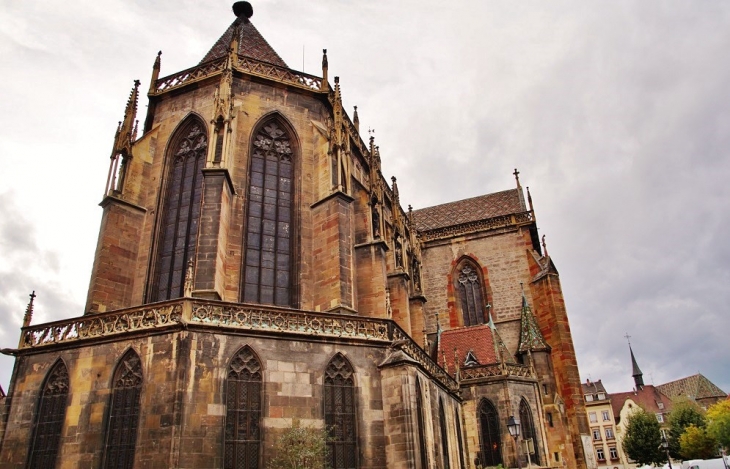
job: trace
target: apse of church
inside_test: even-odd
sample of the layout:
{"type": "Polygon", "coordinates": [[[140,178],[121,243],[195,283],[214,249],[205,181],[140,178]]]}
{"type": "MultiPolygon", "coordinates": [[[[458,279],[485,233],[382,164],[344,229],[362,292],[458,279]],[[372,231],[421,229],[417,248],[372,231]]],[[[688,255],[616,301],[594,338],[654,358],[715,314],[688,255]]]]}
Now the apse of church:
{"type": "Polygon", "coordinates": [[[372,136],[361,137],[357,107],[351,115],[342,107],[343,83],[328,78],[328,52],[323,50],[321,78],[291,69],[253,26],[251,4],[237,1],[233,8],[237,18],[196,66],[164,77],[161,52],[154,61],[143,125],[136,123],[142,83],[135,81],[114,140],[102,206],[102,219],[84,315],[48,324],[32,324],[33,298],[29,304],[17,349],[4,349],[17,358],[2,415],[0,467],[98,467],[267,468],[274,442],[292,424],[328,429],[331,468],[469,468],[532,463],[544,467],[585,467],[579,435],[587,433],[578,372],[557,270],[538,238],[534,209],[515,172],[516,188],[419,210],[402,209],[396,177],[386,179],[381,170],[381,151],[372,136]],[[518,449],[507,428],[508,417],[519,419],[525,444],[518,449]]]}

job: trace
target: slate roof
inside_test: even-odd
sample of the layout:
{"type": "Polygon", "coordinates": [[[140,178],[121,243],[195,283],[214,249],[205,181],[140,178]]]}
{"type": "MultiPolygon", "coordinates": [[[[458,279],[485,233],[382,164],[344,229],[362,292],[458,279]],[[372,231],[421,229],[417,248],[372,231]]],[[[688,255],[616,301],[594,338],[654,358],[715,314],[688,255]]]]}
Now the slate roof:
{"type": "Polygon", "coordinates": [[[684,396],[688,396],[694,399],[700,399],[722,397],[728,395],[721,389],[701,374],[698,374],[677,380],[657,386],[660,391],[670,397],[684,396]]]}
{"type": "Polygon", "coordinates": [[[590,394],[596,394],[600,392],[605,394],[606,392],[605,388],[602,383],[600,379],[594,382],[588,381],[586,383],[582,383],[581,386],[583,395],[590,394]]]}
{"type": "Polygon", "coordinates": [[[417,231],[425,231],[472,222],[525,211],[518,189],[512,189],[503,191],[416,210],[412,212],[417,231]]]}
{"type": "Polygon", "coordinates": [[[454,356],[454,347],[458,352],[460,362],[458,367],[462,368],[465,358],[470,350],[481,365],[497,363],[499,361],[496,355],[493,336],[489,325],[485,325],[467,327],[449,330],[442,332],[440,337],[441,343],[438,352],[437,363],[453,375],[455,371],[454,356]],[[446,366],[444,366],[444,355],[446,359],[446,366]],[[440,352],[443,348],[444,354],[440,352]]]}
{"type": "Polygon", "coordinates": [[[202,63],[223,57],[227,55],[228,51],[236,24],[240,22],[239,37],[238,54],[261,61],[287,68],[290,68],[287,65],[268,43],[250,21],[244,18],[237,18],[227,29],[201,61],[202,63]]]}
{"type": "Polygon", "coordinates": [[[670,398],[662,393],[654,385],[645,385],[641,390],[619,393],[610,394],[611,404],[614,415],[618,418],[626,400],[631,399],[643,409],[647,412],[652,413],[667,413],[671,412],[672,402],[670,398]],[[664,408],[660,409],[657,402],[662,402],[664,408]]]}

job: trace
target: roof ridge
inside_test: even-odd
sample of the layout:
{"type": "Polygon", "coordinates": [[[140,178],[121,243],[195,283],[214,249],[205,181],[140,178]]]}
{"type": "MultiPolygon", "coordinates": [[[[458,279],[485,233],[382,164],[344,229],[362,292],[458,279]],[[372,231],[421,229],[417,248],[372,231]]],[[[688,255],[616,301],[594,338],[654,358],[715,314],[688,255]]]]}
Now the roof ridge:
{"type": "Polygon", "coordinates": [[[456,204],[470,201],[482,198],[510,192],[516,192],[519,190],[514,188],[475,196],[457,200],[434,205],[425,207],[418,209],[414,209],[413,212],[415,214],[420,211],[448,205],[452,204],[456,204]]]}

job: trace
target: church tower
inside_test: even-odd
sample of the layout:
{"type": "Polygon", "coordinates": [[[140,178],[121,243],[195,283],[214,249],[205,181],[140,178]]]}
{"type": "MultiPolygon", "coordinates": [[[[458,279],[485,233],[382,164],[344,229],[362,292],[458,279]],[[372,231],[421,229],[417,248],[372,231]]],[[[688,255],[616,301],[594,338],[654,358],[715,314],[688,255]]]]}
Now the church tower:
{"type": "Polygon", "coordinates": [[[154,60],[149,88],[135,80],[113,141],[106,187],[101,201],[102,217],[85,310],[77,317],[46,324],[32,324],[32,297],[17,349],[3,349],[17,358],[0,423],[2,467],[115,468],[153,467],[246,469],[267,467],[280,436],[295,425],[328,429],[328,462],[331,469],[474,468],[476,463],[585,467],[579,444],[585,420],[576,361],[556,269],[539,241],[531,198],[526,203],[516,170],[517,188],[419,210],[402,209],[397,179],[382,175],[380,150],[373,137],[362,139],[357,107],[351,117],[342,105],[343,86],[338,76],[329,81],[327,49],[323,49],[321,77],[291,69],[252,24],[253,7],[246,1],[233,4],[235,19],[197,65],[165,76],[161,52],[154,60]],[[513,444],[506,425],[510,415],[522,421],[524,451],[513,444]],[[136,118],[141,90],[147,89],[147,111],[141,127],[136,118]]]}

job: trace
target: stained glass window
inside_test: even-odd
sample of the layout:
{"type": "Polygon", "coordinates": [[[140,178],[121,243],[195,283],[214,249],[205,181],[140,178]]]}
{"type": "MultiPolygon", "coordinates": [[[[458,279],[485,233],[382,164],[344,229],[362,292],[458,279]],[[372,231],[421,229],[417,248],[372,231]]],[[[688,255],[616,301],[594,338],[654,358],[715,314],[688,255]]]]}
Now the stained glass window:
{"type": "Polygon", "coordinates": [[[425,421],[423,409],[423,401],[422,390],[419,378],[416,376],[416,406],[418,422],[418,430],[419,446],[421,457],[421,469],[428,469],[428,462],[426,441],[425,432],[425,421]]]}
{"type": "Polygon", "coordinates": [[[357,468],[358,460],[358,452],[356,425],[356,412],[354,378],[354,370],[344,356],[337,354],[332,359],[326,368],[324,381],[325,400],[324,404],[325,422],[330,433],[331,440],[328,444],[328,451],[329,465],[331,469],[352,469],[357,468]]]}
{"type": "Polygon", "coordinates": [[[63,361],[59,359],[53,366],[46,377],[40,395],[34,423],[27,469],[55,469],[67,404],[67,398],[69,390],[69,377],[67,369],[63,361]]]}
{"type": "Polygon", "coordinates": [[[208,142],[204,124],[195,118],[191,119],[181,127],[172,138],[173,145],[169,158],[169,169],[166,183],[167,187],[160,220],[159,241],[156,266],[156,280],[151,289],[151,301],[160,301],[183,296],[185,275],[188,261],[195,258],[197,237],[200,214],[203,179],[202,170],[205,164],[208,142]]]}
{"type": "Polygon", "coordinates": [[[227,411],[226,415],[224,469],[259,469],[259,457],[261,441],[261,413],[262,371],[261,363],[251,348],[245,345],[234,357],[228,369],[226,384],[226,403],[227,411]]]}
{"type": "Polygon", "coordinates": [[[501,446],[500,431],[498,414],[496,409],[492,403],[486,399],[482,399],[478,408],[478,415],[480,430],[480,460],[482,467],[502,465],[501,446]]]}
{"type": "Polygon", "coordinates": [[[486,323],[484,312],[486,301],[483,292],[482,278],[479,272],[479,268],[474,262],[464,259],[458,266],[454,275],[455,279],[454,285],[463,318],[463,326],[470,326],[486,323]]]}
{"type": "Polygon", "coordinates": [[[274,120],[270,120],[261,127],[254,137],[251,154],[245,235],[246,246],[244,264],[243,287],[243,301],[257,303],[293,306],[292,283],[292,265],[294,261],[292,257],[293,237],[292,230],[293,212],[294,176],[293,153],[290,135],[274,120]]]}
{"type": "Polygon", "coordinates": [[[442,448],[443,464],[444,469],[450,469],[448,439],[447,424],[443,406],[443,403],[441,399],[439,399],[439,415],[441,435],[442,444],[442,448]]]}
{"type": "Polygon", "coordinates": [[[111,398],[107,418],[104,461],[103,469],[130,469],[134,467],[134,459],[140,408],[140,400],[143,378],[140,359],[136,352],[130,349],[124,355],[116,367],[113,378],[111,398]]]}
{"type": "Polygon", "coordinates": [[[522,399],[519,412],[520,414],[520,420],[522,428],[522,438],[525,440],[533,439],[535,453],[530,455],[532,462],[537,465],[540,465],[540,454],[537,436],[534,425],[534,421],[530,407],[526,400],[522,399]]]}

